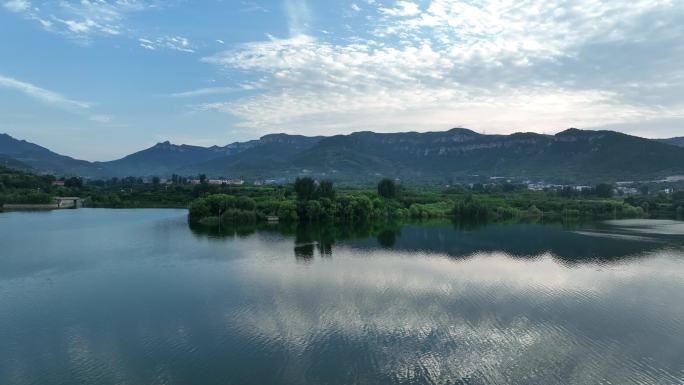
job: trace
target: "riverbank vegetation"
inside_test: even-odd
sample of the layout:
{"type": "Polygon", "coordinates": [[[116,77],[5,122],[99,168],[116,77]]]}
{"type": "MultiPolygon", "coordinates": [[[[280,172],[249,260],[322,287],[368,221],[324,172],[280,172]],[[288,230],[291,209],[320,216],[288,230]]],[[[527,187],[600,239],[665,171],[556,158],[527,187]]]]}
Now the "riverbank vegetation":
{"type": "Polygon", "coordinates": [[[52,202],[54,196],[50,190],[51,184],[55,177],[48,176],[41,176],[21,171],[0,167],[0,208],[4,204],[47,204],[52,202]]]}
{"type": "Polygon", "coordinates": [[[157,178],[147,181],[140,178],[116,178],[100,181],[84,181],[78,178],[57,179],[50,175],[39,175],[0,167],[0,203],[41,204],[50,203],[55,196],[75,196],[84,198],[88,207],[121,208],[189,208],[189,218],[191,222],[217,225],[263,223],[270,219],[285,223],[346,223],[355,224],[373,221],[398,221],[448,218],[484,221],[496,221],[524,218],[612,218],[639,217],[684,218],[684,192],[678,191],[668,194],[631,195],[626,197],[613,196],[613,186],[601,184],[580,190],[569,188],[529,191],[526,186],[507,183],[493,184],[454,185],[449,187],[417,186],[406,187],[390,179],[381,180],[376,186],[366,187],[337,186],[329,181],[317,181],[306,177],[297,179],[293,184],[260,186],[211,185],[207,183],[192,184],[178,178],[164,184],[157,178]]]}
{"type": "MultiPolygon", "coordinates": [[[[365,223],[371,221],[394,221],[445,218],[485,221],[527,218],[622,218],[643,217],[653,213],[641,205],[633,205],[625,199],[611,197],[612,188],[600,185],[577,194],[571,194],[567,191],[529,191],[523,186],[508,185],[480,187],[476,186],[457,186],[444,189],[428,188],[405,189],[388,179],[381,180],[376,189],[364,188],[346,188],[336,189],[330,181],[317,182],[307,177],[297,179],[293,186],[282,186],[271,194],[247,195],[215,194],[198,198],[190,204],[189,217],[190,222],[208,225],[230,225],[255,223],[276,219],[281,222],[332,223],[365,223]]],[[[675,201],[671,205],[684,207],[684,202],[675,201]]]]}

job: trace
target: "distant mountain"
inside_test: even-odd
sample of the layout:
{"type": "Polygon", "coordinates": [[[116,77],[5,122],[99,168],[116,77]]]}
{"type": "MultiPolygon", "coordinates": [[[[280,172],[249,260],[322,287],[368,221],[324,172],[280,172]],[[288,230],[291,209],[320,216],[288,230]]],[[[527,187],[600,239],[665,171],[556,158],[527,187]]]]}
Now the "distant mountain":
{"type": "Polygon", "coordinates": [[[246,179],[292,179],[301,174],[353,183],[375,182],[380,176],[397,177],[408,183],[442,183],[474,178],[505,177],[520,179],[540,179],[589,183],[593,182],[658,178],[673,175],[684,175],[684,149],[664,143],[611,131],[594,131],[570,129],[554,135],[519,133],[508,135],[484,135],[461,127],[447,131],[419,133],[384,133],[364,132],[326,137],[311,137],[282,134],[267,135],[257,140],[235,143],[225,146],[204,147],[172,144],[165,142],[115,161],[90,163],[58,155],[42,147],[6,136],[0,137],[0,152],[37,170],[65,175],[102,176],[168,176],[173,173],[189,176],[202,173],[215,177],[242,177],[246,179]]]}
{"type": "Polygon", "coordinates": [[[0,154],[11,158],[40,172],[49,173],[60,175],[98,177],[107,175],[100,167],[93,163],[57,154],[45,148],[23,140],[18,140],[6,134],[0,134],[0,154]]]}
{"type": "Polygon", "coordinates": [[[0,154],[0,166],[7,168],[13,169],[17,170],[28,171],[32,169],[31,167],[7,155],[0,154]]]}
{"type": "Polygon", "coordinates": [[[152,147],[130,155],[118,160],[98,163],[111,175],[120,177],[125,176],[170,175],[186,165],[202,162],[232,153],[232,149],[227,149],[219,147],[214,147],[208,148],[196,146],[184,145],[175,145],[168,142],[159,143],[152,147]]]}
{"type": "Polygon", "coordinates": [[[220,174],[228,169],[249,169],[250,164],[256,163],[263,164],[270,162],[282,162],[309,147],[320,139],[294,135],[272,134],[259,139],[246,142],[236,142],[222,147],[218,146],[206,147],[172,144],[168,142],[159,143],[152,147],[114,161],[100,163],[110,174],[118,176],[135,176],[168,175],[175,173],[182,175],[199,174],[203,173],[220,174]]]}
{"type": "MultiPolygon", "coordinates": [[[[251,146],[242,146],[241,150],[203,162],[189,165],[180,170],[182,174],[205,173],[213,175],[263,177],[281,177],[280,171],[291,168],[291,163],[293,159],[317,145],[324,137],[309,137],[297,135],[277,134],[265,135],[257,141],[248,142],[251,146]]],[[[236,146],[236,143],[228,146],[236,146]]]]}
{"type": "Polygon", "coordinates": [[[673,137],[675,138],[662,139],[658,139],[659,142],[665,143],[681,147],[684,147],[684,137],[673,137]]]}
{"type": "Polygon", "coordinates": [[[461,128],[443,132],[385,134],[365,132],[327,138],[314,148],[296,158],[292,163],[299,168],[306,168],[316,172],[333,172],[345,179],[349,177],[370,179],[377,178],[377,174],[395,176],[406,180],[431,181],[458,179],[474,175],[567,180],[612,180],[653,177],[684,173],[684,150],[645,139],[610,131],[586,131],[570,129],[553,136],[533,133],[518,133],[510,135],[485,135],[461,128]]]}
{"type": "MultiPolygon", "coordinates": [[[[408,182],[442,182],[479,176],[488,177],[539,178],[570,181],[610,181],[640,178],[652,178],[684,173],[684,150],[650,140],[610,131],[588,131],[570,129],[553,136],[533,133],[518,133],[510,135],[485,135],[463,128],[448,131],[420,133],[414,132],[385,134],[366,132],[320,138],[314,141],[297,142],[292,135],[279,135],[281,143],[277,146],[259,145],[241,154],[214,159],[185,170],[202,170],[208,174],[256,177],[290,178],[301,173],[351,182],[369,182],[384,176],[397,177],[408,182]]],[[[300,141],[305,137],[296,137],[300,141]]]]}

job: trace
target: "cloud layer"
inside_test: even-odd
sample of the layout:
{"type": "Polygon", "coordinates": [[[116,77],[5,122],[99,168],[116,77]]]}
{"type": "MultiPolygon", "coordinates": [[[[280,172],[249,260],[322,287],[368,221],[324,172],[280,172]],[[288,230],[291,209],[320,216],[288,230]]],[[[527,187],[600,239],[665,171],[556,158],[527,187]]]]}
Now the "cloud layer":
{"type": "MultiPolygon", "coordinates": [[[[528,131],[551,133],[571,127],[606,128],[648,137],[681,136],[684,119],[684,2],[672,0],[636,0],[629,2],[593,0],[361,0],[349,1],[261,0],[194,2],[178,0],[0,0],[0,16],[4,22],[3,88],[17,89],[38,99],[78,111],[86,111],[78,103],[101,106],[130,129],[130,137],[197,137],[194,141],[218,138],[218,144],[251,139],[272,132],[332,135],[368,129],[381,132],[439,130],[462,126],[489,133],[528,131]],[[59,94],[50,90],[45,78],[61,78],[59,94]],[[87,95],[88,104],[61,95],[87,95]],[[54,62],[42,62],[53,54],[54,62]]],[[[26,118],[15,114],[1,123],[20,138],[37,127],[75,127],[73,121],[60,121],[37,114],[26,118]]],[[[92,122],[104,123],[113,118],[82,113],[82,130],[89,133],[92,122]]],[[[83,135],[96,146],[102,137],[83,135]]],[[[131,143],[118,156],[137,148],[139,144],[131,143]]],[[[83,145],[69,151],[78,154],[83,145]]]]}
{"type": "Polygon", "coordinates": [[[142,48],[154,50],[159,49],[168,49],[190,53],[194,52],[188,39],[181,36],[164,36],[150,37],[135,28],[130,26],[127,19],[134,14],[160,9],[175,2],[160,2],[156,0],[89,0],[50,2],[46,1],[10,0],[2,4],[8,10],[22,15],[27,19],[38,22],[42,28],[47,31],[59,34],[79,42],[89,44],[95,37],[113,37],[120,36],[137,40],[142,48]]]}
{"type": "Polygon", "coordinates": [[[224,111],[240,118],[243,126],[265,132],[277,130],[311,133],[324,133],[370,129],[389,131],[400,129],[435,129],[461,125],[501,132],[524,130],[558,130],[571,126],[588,127],[629,122],[644,122],[661,117],[683,117],[684,101],[680,96],[684,90],[684,72],[678,64],[684,57],[684,33],[680,26],[684,19],[684,4],[672,1],[640,0],[629,4],[588,0],[578,2],[516,1],[489,0],[476,3],[454,0],[435,0],[423,2],[398,1],[389,5],[369,4],[356,12],[366,19],[365,29],[349,36],[323,39],[303,33],[298,19],[291,20],[291,37],[248,43],[202,60],[251,77],[251,84],[261,91],[248,97],[204,104],[200,109],[224,111]]]}

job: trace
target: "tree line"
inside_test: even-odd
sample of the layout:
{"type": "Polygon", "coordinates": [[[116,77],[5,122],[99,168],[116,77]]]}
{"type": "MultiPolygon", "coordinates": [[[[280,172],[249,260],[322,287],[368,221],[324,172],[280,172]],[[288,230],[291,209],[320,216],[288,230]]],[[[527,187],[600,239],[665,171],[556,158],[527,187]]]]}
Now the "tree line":
{"type": "Polygon", "coordinates": [[[515,187],[491,191],[479,191],[475,188],[452,187],[439,191],[432,189],[404,189],[392,179],[382,179],[374,190],[359,188],[346,188],[338,190],[331,181],[316,181],[307,176],[294,180],[291,193],[284,193],[277,196],[268,195],[238,198],[228,194],[208,195],[195,200],[190,205],[189,220],[194,223],[201,222],[208,225],[251,223],[260,222],[270,217],[276,217],[283,222],[317,222],[362,223],[374,220],[390,220],[444,218],[449,217],[468,220],[501,220],[517,218],[608,218],[641,217],[649,214],[641,205],[634,205],[624,199],[617,199],[608,194],[606,187],[598,185],[590,189],[587,193],[568,196],[562,191],[537,192],[515,187]]]}
{"type": "Polygon", "coordinates": [[[190,208],[190,221],[210,223],[250,223],[263,222],[269,217],[275,217],[284,222],[312,222],[359,223],[374,220],[392,220],[442,218],[449,217],[466,219],[491,220],[530,217],[585,217],[589,218],[640,217],[684,218],[684,192],[613,197],[613,185],[601,184],[580,190],[569,187],[544,191],[529,191],[526,186],[507,183],[483,185],[456,185],[445,188],[412,186],[406,187],[391,179],[382,179],[373,187],[339,187],[329,180],[317,181],[309,177],[297,178],[294,183],[285,185],[251,186],[210,185],[206,183],[189,184],[186,179],[176,176],[171,183],[145,183],[144,179],[134,177],[89,181],[74,177],[62,178],[60,184],[52,175],[40,175],[0,167],[0,203],[50,203],[55,196],[78,196],[86,199],[87,206],[117,208],[149,208],[153,207],[190,208]]]}

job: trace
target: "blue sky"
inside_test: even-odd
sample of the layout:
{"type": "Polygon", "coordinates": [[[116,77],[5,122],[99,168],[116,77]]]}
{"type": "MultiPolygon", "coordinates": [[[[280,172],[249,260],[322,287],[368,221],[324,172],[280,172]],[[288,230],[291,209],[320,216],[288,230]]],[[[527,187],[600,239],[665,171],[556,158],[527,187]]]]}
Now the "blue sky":
{"type": "Polygon", "coordinates": [[[487,134],[526,131],[553,133],[569,127],[614,129],[648,137],[684,136],[684,1],[673,0],[598,1],[496,0],[351,1],[273,0],[269,1],[109,0],[52,1],[0,0],[0,130],[68,155],[91,160],[110,160],[162,141],[202,145],[225,144],[276,132],[329,135],[364,130],[387,132],[442,130],[461,125],[487,134]]]}

